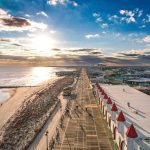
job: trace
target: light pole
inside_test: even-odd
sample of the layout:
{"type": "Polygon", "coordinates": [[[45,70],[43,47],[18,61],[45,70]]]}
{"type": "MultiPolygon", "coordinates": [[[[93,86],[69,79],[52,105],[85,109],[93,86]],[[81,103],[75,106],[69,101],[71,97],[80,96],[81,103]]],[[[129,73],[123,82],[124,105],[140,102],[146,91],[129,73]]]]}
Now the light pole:
{"type": "Polygon", "coordinates": [[[47,150],[49,150],[49,146],[48,139],[48,132],[49,134],[48,129],[45,134],[46,138],[47,150]]]}

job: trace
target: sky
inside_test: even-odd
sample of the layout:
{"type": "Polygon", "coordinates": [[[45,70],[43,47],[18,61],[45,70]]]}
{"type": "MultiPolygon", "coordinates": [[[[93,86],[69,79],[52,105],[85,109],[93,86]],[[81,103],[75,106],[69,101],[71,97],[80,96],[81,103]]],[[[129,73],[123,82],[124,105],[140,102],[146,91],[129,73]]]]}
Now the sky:
{"type": "Polygon", "coordinates": [[[37,57],[47,57],[53,60],[76,61],[80,63],[94,64],[97,63],[116,64],[143,65],[150,65],[150,1],[148,0],[74,0],[0,0],[0,59],[13,59],[25,57],[30,59],[37,57]]]}

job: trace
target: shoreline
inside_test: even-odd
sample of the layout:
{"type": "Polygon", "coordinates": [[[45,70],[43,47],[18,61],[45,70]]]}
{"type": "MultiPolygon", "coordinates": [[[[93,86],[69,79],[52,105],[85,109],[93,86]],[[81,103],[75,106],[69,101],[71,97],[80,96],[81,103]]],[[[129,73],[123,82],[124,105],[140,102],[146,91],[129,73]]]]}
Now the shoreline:
{"type": "Polygon", "coordinates": [[[11,98],[14,96],[17,90],[16,88],[0,88],[0,93],[5,95],[3,96],[5,97],[0,98],[0,107],[11,98]]]}
{"type": "MultiPolygon", "coordinates": [[[[21,95],[25,93],[24,97],[27,100],[22,100],[15,103],[21,102],[20,103],[20,107],[18,104],[18,109],[13,113],[11,113],[12,115],[8,117],[7,115],[10,111],[6,111],[6,114],[0,116],[0,124],[2,128],[2,126],[1,119],[5,125],[1,130],[1,139],[3,143],[2,145],[5,146],[7,145],[9,149],[9,145],[6,144],[6,140],[9,136],[9,132],[13,134],[13,138],[9,137],[12,142],[13,145],[19,144],[20,146],[18,147],[22,146],[22,142],[24,142],[23,146],[27,146],[30,139],[32,139],[36,132],[34,134],[33,130],[37,130],[36,131],[40,130],[41,126],[45,121],[44,120],[50,115],[53,110],[55,102],[57,102],[56,98],[58,93],[62,90],[63,87],[68,85],[73,80],[66,78],[59,79],[61,80],[56,79],[58,80],[57,81],[53,80],[53,83],[50,84],[49,82],[43,83],[41,87],[39,88],[37,87],[29,88],[27,92],[25,89],[27,88],[20,88],[24,91],[18,95],[19,100],[21,95]],[[36,92],[30,89],[38,89],[40,90],[36,90],[36,92]],[[37,122],[35,126],[31,125],[35,122],[37,122]],[[30,96],[27,98],[26,92],[30,96]],[[29,133],[27,134],[24,132],[28,131],[29,133]],[[19,138],[20,140],[18,141],[15,140],[19,138]],[[41,114],[43,116],[37,116],[41,114]],[[30,115],[30,113],[32,114],[34,115],[30,115]],[[7,116],[7,120],[5,119],[7,116]],[[30,136],[30,137],[27,136],[31,135],[30,136]],[[13,116],[12,118],[10,117],[13,116]],[[19,129],[18,127],[19,124],[19,129]]],[[[11,103],[11,99],[5,103],[4,106],[8,109],[7,105],[11,103]]],[[[17,96],[18,91],[16,93],[15,99],[17,96]]],[[[1,109],[0,109],[1,112],[3,110],[1,109]]]]}
{"type": "Polygon", "coordinates": [[[52,84],[61,78],[57,77],[57,78],[51,79],[43,82],[35,86],[30,86],[26,87],[25,85],[25,87],[13,88],[16,91],[14,92],[13,93],[12,88],[6,88],[11,91],[8,91],[10,95],[10,97],[2,102],[0,106],[0,130],[2,127],[13,114],[18,110],[20,106],[24,103],[25,99],[34,93],[43,88],[48,84],[52,84]],[[9,108],[9,112],[8,110],[9,108]]]}
{"type": "Polygon", "coordinates": [[[17,91],[21,91],[19,90],[23,88],[29,89],[27,88],[31,89],[32,88],[37,88],[43,85],[47,84],[51,84],[61,78],[62,77],[56,77],[58,76],[55,77],[48,80],[46,80],[36,85],[28,86],[18,86],[20,85],[16,86],[0,86],[0,90],[4,90],[2,92],[4,91],[4,93],[7,93],[9,94],[9,97],[2,100],[0,100],[0,109],[2,105],[3,105],[8,101],[14,97],[12,96],[15,96],[17,91]],[[6,92],[5,91],[6,89],[6,92]]]}

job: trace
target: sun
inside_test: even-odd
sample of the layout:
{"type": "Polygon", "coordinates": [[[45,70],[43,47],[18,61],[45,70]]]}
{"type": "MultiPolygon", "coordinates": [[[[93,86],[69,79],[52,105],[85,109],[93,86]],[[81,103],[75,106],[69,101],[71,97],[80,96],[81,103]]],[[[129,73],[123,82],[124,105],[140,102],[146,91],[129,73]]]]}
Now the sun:
{"type": "Polygon", "coordinates": [[[38,54],[46,56],[52,55],[52,51],[51,50],[54,46],[54,40],[49,36],[51,35],[44,34],[40,34],[38,35],[37,35],[31,39],[31,48],[35,49],[35,50],[37,53],[38,54]]]}

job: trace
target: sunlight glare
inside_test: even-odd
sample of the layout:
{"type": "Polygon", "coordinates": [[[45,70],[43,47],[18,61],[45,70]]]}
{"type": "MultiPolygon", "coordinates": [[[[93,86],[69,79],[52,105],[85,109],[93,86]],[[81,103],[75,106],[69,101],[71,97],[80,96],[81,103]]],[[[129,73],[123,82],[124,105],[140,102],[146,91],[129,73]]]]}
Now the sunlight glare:
{"type": "Polygon", "coordinates": [[[49,55],[48,56],[50,55],[51,56],[53,55],[51,50],[54,46],[54,42],[50,36],[45,34],[44,35],[42,34],[43,35],[38,35],[34,37],[31,41],[31,47],[36,50],[37,54],[43,55],[45,56],[49,55]]]}
{"type": "Polygon", "coordinates": [[[53,69],[52,68],[42,67],[34,67],[32,70],[32,74],[34,77],[34,83],[38,84],[44,81],[49,79],[51,76],[51,78],[55,76],[54,72],[53,74],[53,69]]]}

